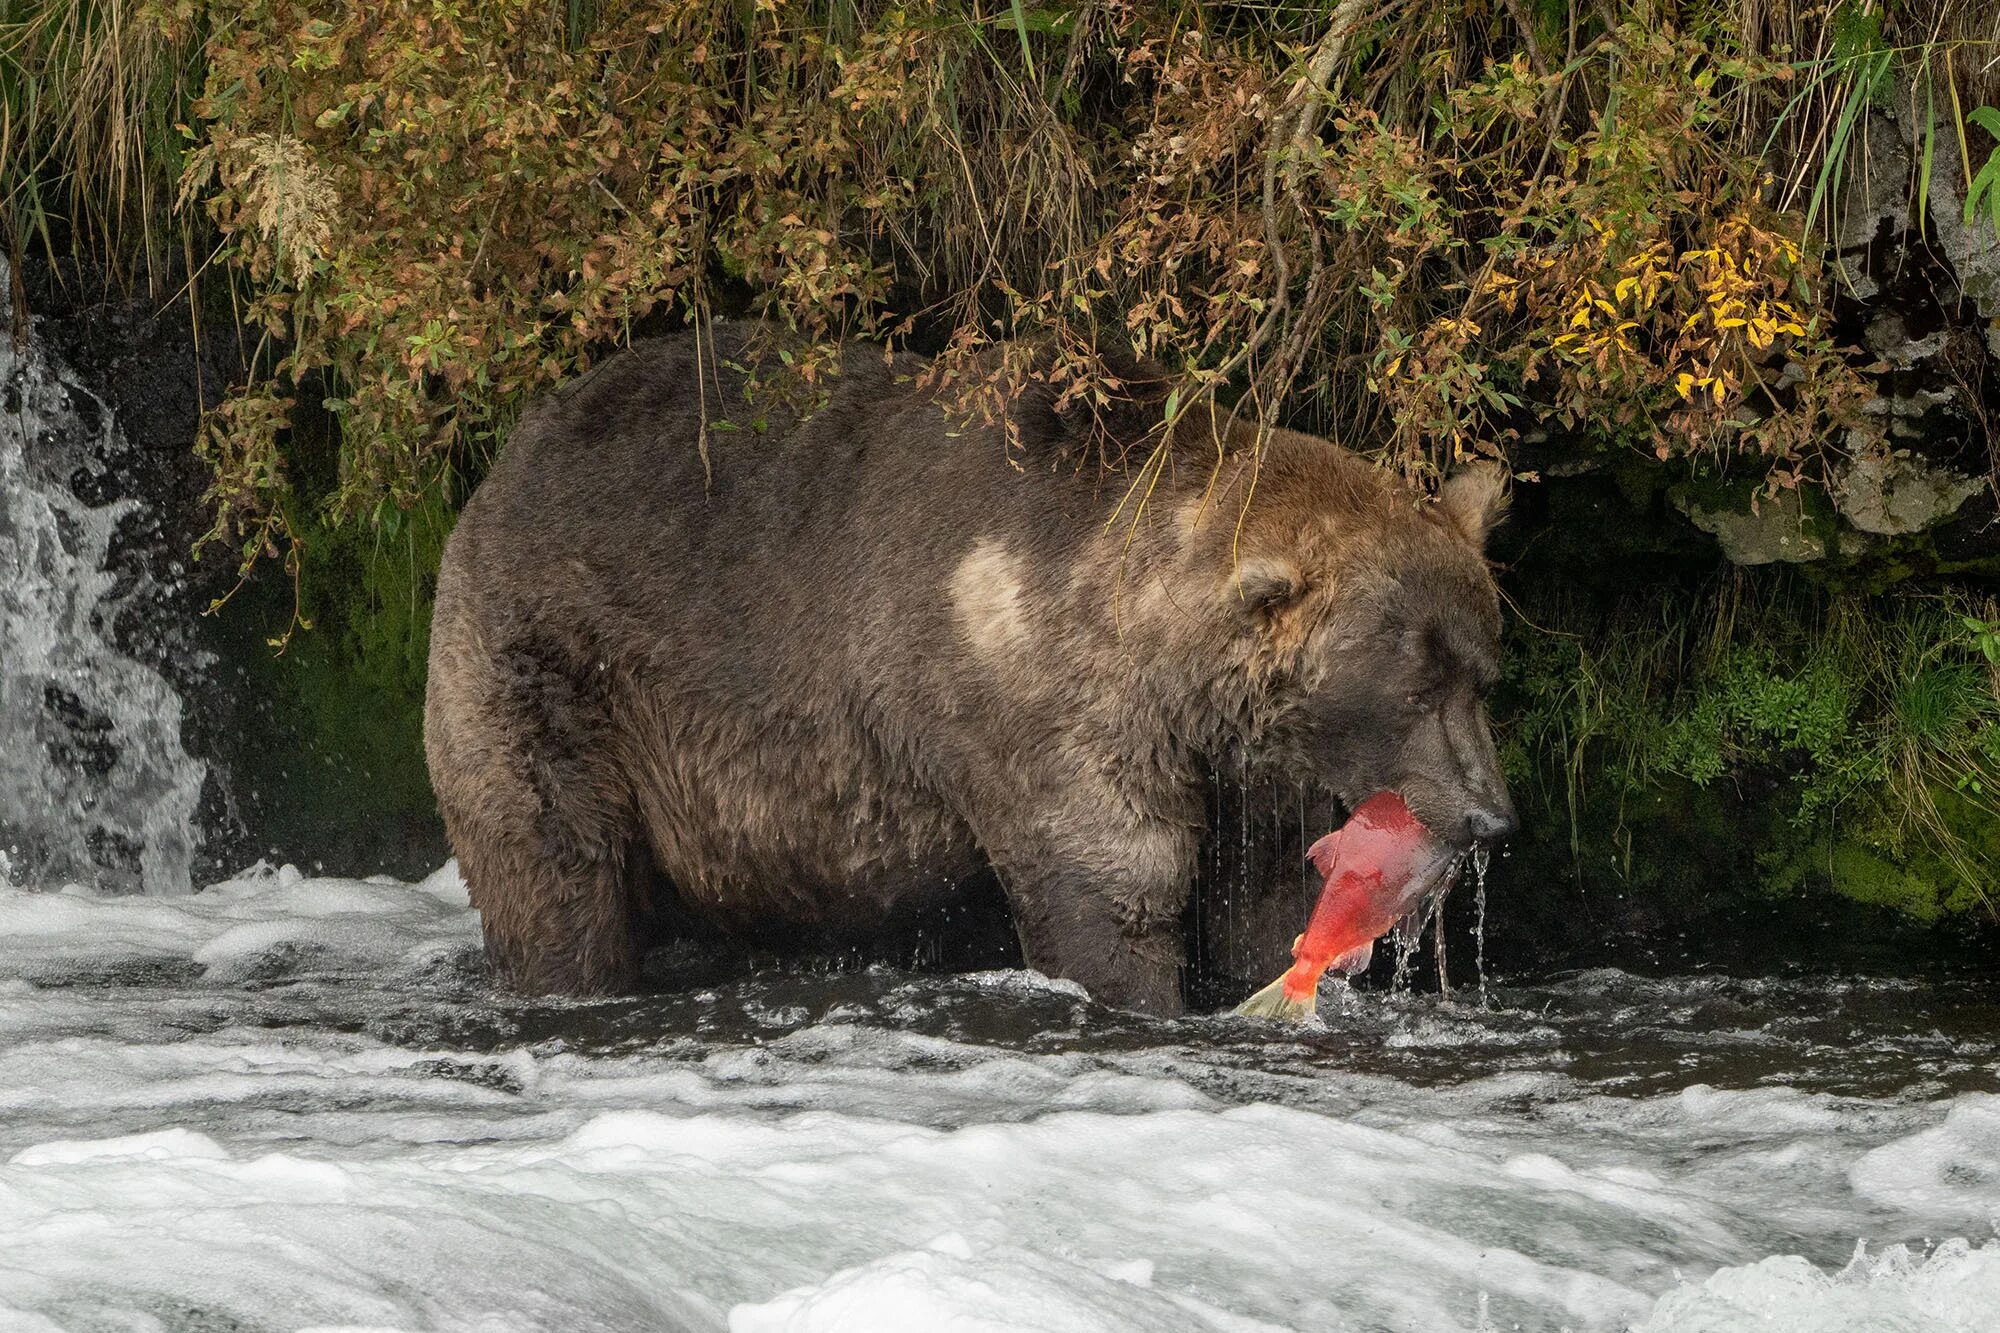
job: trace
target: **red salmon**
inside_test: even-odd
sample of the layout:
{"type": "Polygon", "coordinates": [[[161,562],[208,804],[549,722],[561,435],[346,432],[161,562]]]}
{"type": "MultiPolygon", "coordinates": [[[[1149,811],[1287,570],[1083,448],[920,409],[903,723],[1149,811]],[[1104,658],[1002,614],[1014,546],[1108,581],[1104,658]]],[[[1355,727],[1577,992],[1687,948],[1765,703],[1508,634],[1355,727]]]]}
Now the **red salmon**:
{"type": "Polygon", "coordinates": [[[1318,982],[1330,966],[1355,974],[1368,967],[1374,941],[1410,912],[1457,860],[1451,850],[1434,839],[1397,794],[1383,791],[1361,802],[1343,828],[1320,838],[1307,853],[1324,878],[1322,890],[1306,929],[1293,943],[1294,964],[1283,976],[1238,1006],[1236,1014],[1301,1021],[1315,1013],[1318,982]]]}

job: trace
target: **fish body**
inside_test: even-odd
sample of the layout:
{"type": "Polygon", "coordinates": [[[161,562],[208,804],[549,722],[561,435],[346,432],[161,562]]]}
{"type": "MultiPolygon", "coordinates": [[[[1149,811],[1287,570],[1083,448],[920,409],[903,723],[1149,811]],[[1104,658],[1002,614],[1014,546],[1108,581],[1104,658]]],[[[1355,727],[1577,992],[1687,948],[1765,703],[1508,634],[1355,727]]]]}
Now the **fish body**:
{"type": "Polygon", "coordinates": [[[1239,1015],[1303,1019],[1315,1013],[1318,983],[1331,966],[1354,974],[1367,967],[1374,941],[1407,915],[1442,878],[1455,859],[1448,848],[1438,843],[1397,794],[1383,791],[1360,803],[1345,826],[1313,843],[1307,855],[1323,876],[1323,887],[1306,928],[1293,944],[1294,965],[1280,978],[1243,1003],[1236,1011],[1239,1015]]]}

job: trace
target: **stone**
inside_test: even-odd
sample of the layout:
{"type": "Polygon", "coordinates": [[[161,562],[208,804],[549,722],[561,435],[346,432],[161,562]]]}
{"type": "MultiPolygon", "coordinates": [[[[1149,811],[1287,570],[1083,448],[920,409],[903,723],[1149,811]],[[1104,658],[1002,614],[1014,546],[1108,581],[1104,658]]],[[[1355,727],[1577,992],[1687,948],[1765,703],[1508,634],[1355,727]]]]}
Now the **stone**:
{"type": "Polygon", "coordinates": [[[1864,332],[1864,341],[1870,350],[1896,368],[1906,370],[1942,351],[1949,337],[1949,330],[1941,328],[1922,338],[1912,337],[1900,313],[1884,312],[1870,321],[1864,332]]]}
{"type": "Polygon", "coordinates": [[[1696,526],[1715,537],[1726,558],[1736,565],[1813,562],[1828,555],[1827,526],[1809,515],[1799,490],[1784,490],[1773,496],[1750,496],[1737,499],[1696,495],[1686,488],[1676,488],[1671,498],[1696,526]]]}
{"type": "Polygon", "coordinates": [[[1984,484],[1980,479],[1967,477],[1900,450],[1893,453],[1873,452],[1859,454],[1835,475],[1834,496],[1839,514],[1856,529],[1880,536],[1900,536],[1918,532],[1954,514],[1984,484]]]}

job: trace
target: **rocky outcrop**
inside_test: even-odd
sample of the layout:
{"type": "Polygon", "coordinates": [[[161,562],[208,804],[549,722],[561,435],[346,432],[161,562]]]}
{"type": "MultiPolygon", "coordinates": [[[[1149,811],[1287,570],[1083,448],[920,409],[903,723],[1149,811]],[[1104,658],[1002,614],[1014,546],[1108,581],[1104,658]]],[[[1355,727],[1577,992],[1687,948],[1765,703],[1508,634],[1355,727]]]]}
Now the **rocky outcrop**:
{"type": "Polygon", "coordinates": [[[1946,568],[2000,570],[2000,487],[2000,237],[1987,217],[1964,220],[1959,138],[1944,125],[1928,134],[1927,111],[1906,94],[1867,115],[1846,165],[1843,190],[1830,219],[1839,271],[1833,301],[1837,325],[1866,359],[1872,393],[1843,435],[1821,485],[1810,481],[1770,494],[1754,481],[1688,483],[1673,489],[1673,503],[1737,565],[1873,561],[1917,573],[1946,568]],[[1932,156],[1927,206],[1920,215],[1914,203],[1916,168],[1927,137],[1932,156]],[[1938,547],[1913,558],[1912,543],[1938,547]]]}
{"type": "Polygon", "coordinates": [[[1887,453],[1860,451],[1835,475],[1834,498],[1841,520],[1863,532],[1887,538],[1919,533],[1956,513],[1965,501],[1988,486],[1984,478],[1968,477],[1928,461],[1907,449],[1887,453]]]}
{"type": "Polygon", "coordinates": [[[1760,495],[1737,488],[1734,493],[1712,490],[1704,494],[1682,486],[1671,497],[1697,527],[1713,536],[1727,559],[1737,565],[1810,562],[1826,558],[1831,548],[1829,524],[1810,515],[1799,490],[1783,490],[1774,495],[1760,495]]]}

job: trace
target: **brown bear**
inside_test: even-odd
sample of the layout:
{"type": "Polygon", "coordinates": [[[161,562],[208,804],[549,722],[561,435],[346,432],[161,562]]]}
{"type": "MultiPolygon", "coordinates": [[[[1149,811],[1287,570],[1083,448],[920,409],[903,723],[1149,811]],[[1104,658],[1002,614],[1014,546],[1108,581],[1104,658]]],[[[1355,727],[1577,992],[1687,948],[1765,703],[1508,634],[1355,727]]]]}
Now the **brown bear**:
{"type": "MultiPolygon", "coordinates": [[[[426,754],[447,827],[499,977],[526,992],[594,993],[629,987],[659,914],[751,934],[778,924],[815,937],[850,938],[996,871],[1027,966],[1080,983],[1105,1003],[1159,1013],[1180,1012],[1198,846],[1219,765],[1354,803],[1378,789],[1397,789],[1432,829],[1464,845],[1505,834],[1514,822],[1482,704],[1497,671],[1498,597],[1481,546],[1503,500],[1500,474],[1468,469],[1428,503],[1385,471],[1320,438],[1237,423],[1213,412],[1176,423],[1162,469],[1106,472],[1099,459],[1162,427],[1158,399],[1114,419],[1030,390],[1010,406],[1011,426],[971,424],[921,381],[922,358],[853,345],[815,411],[802,414],[739,363],[744,335],[724,326],[625,350],[552,395],[523,420],[451,535],[438,585],[426,713],[426,754]]],[[[1306,908],[1294,885],[1208,925],[1246,978],[1279,972],[1306,908]]]]}

